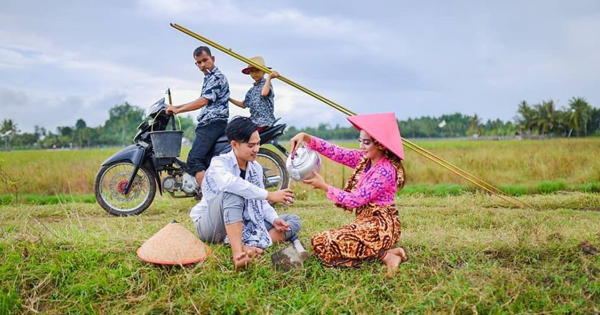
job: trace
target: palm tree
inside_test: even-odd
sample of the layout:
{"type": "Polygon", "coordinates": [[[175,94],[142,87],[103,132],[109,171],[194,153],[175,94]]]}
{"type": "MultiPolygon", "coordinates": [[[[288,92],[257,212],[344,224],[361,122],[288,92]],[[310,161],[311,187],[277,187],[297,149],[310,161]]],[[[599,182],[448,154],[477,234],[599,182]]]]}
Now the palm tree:
{"type": "Polygon", "coordinates": [[[4,119],[0,127],[0,135],[5,138],[5,144],[8,149],[9,145],[19,131],[17,127],[17,124],[14,123],[12,119],[4,119]]]}
{"type": "Polygon", "coordinates": [[[556,123],[555,132],[562,135],[566,137],[569,135],[569,128],[570,112],[567,110],[558,110],[556,113],[556,123]]]}
{"type": "Polygon", "coordinates": [[[520,127],[525,128],[529,131],[529,135],[532,133],[533,129],[537,127],[537,123],[536,118],[537,114],[535,110],[530,107],[524,99],[519,105],[517,112],[520,116],[517,116],[516,120],[520,127]]]}
{"type": "Polygon", "coordinates": [[[467,132],[468,135],[472,135],[476,134],[480,137],[483,133],[483,127],[481,123],[481,119],[479,118],[477,114],[473,115],[475,116],[470,117],[469,122],[469,128],[467,132]]]}
{"type": "Polygon", "coordinates": [[[580,97],[573,97],[569,102],[571,112],[569,124],[571,129],[569,132],[569,137],[574,129],[579,137],[580,131],[582,128],[586,137],[587,135],[587,123],[590,118],[590,115],[592,108],[589,104],[584,98],[580,97]]]}
{"type": "Polygon", "coordinates": [[[558,121],[558,115],[554,105],[553,99],[548,101],[544,101],[540,104],[535,105],[534,107],[537,112],[536,122],[539,132],[543,135],[548,134],[554,131],[558,121]]]}

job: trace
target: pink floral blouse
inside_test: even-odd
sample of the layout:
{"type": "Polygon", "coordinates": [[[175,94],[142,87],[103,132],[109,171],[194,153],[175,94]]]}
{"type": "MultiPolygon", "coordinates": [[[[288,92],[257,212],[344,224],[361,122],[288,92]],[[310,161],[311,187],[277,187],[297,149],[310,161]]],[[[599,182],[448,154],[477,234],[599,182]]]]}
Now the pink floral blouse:
{"type": "MultiPolygon", "coordinates": [[[[396,171],[392,164],[383,156],[375,166],[371,165],[370,169],[359,175],[359,179],[354,190],[349,192],[330,186],[325,197],[335,202],[351,208],[357,208],[369,202],[382,206],[390,205],[394,203],[394,195],[397,190],[396,181],[396,171]]],[[[306,145],[310,148],[318,152],[324,156],[336,162],[347,166],[353,168],[357,166],[363,156],[363,152],[360,150],[349,149],[337,146],[324,140],[311,136],[311,141],[306,145]]]]}

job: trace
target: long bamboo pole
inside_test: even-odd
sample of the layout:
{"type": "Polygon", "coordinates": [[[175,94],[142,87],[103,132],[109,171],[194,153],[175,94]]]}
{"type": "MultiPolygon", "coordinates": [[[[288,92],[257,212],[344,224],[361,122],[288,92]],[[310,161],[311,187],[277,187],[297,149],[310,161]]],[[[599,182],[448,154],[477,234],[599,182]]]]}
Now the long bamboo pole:
{"type": "MultiPolygon", "coordinates": [[[[532,206],[512,197],[503,195],[499,189],[450,163],[410,141],[402,137],[402,139],[406,146],[421,155],[480,188],[518,207],[523,208],[524,206],[531,207],[532,206]]],[[[273,72],[268,68],[258,64],[247,58],[235,52],[230,48],[226,48],[217,43],[212,41],[177,24],[171,23],[170,25],[174,28],[217,49],[266,73],[273,72]]],[[[280,74],[278,79],[294,87],[319,100],[345,114],[349,116],[356,115],[354,112],[295,82],[280,74]]]]}

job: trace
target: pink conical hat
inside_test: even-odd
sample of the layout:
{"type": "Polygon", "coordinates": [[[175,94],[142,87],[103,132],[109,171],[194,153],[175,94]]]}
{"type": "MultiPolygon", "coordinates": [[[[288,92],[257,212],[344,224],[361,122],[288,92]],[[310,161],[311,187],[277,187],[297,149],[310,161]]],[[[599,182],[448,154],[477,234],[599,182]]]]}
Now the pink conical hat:
{"type": "Polygon", "coordinates": [[[402,141],[396,118],[394,113],[379,113],[377,114],[366,114],[346,117],[359,131],[363,130],[397,156],[404,161],[404,152],[402,144],[402,141]]]}

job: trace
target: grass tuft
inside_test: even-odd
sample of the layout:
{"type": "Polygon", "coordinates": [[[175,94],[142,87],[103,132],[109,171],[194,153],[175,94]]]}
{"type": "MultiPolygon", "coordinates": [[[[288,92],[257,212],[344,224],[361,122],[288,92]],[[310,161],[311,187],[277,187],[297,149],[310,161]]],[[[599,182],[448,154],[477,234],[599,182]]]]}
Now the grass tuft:
{"type": "Polygon", "coordinates": [[[500,191],[501,191],[506,194],[514,196],[520,196],[528,194],[528,188],[524,186],[518,185],[504,185],[499,187],[500,191]]]}
{"type": "Polygon", "coordinates": [[[538,183],[536,187],[537,187],[537,191],[542,194],[547,194],[554,193],[560,191],[564,191],[568,189],[568,187],[566,183],[562,181],[552,182],[554,181],[543,181],[545,182],[538,183]]]}
{"type": "Polygon", "coordinates": [[[0,195],[0,205],[6,205],[18,203],[22,204],[37,205],[50,205],[66,203],[96,203],[95,196],[92,194],[80,194],[72,195],[60,194],[56,195],[28,194],[19,195],[19,199],[17,202],[15,195],[0,195]]]}
{"type": "Polygon", "coordinates": [[[582,184],[579,186],[579,190],[582,192],[591,193],[600,193],[600,182],[594,182],[590,183],[582,184]]]}

